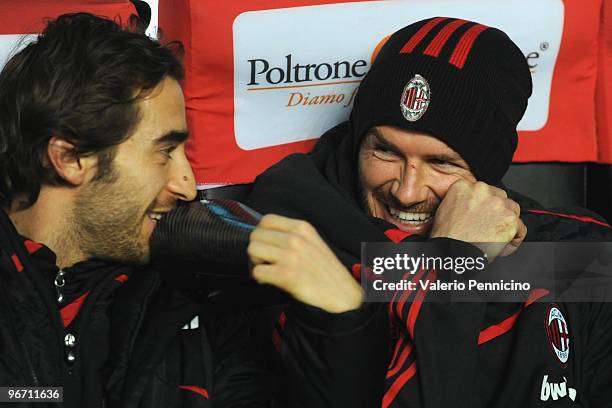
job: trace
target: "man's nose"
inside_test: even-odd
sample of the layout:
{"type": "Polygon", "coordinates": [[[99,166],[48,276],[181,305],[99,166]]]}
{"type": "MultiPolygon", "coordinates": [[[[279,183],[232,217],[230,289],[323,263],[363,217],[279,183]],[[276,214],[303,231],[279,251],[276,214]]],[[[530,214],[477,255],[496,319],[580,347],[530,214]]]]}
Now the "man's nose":
{"type": "Polygon", "coordinates": [[[392,193],[394,196],[402,206],[407,207],[427,200],[426,176],[425,169],[421,166],[417,164],[406,164],[401,170],[396,180],[392,193]]]}
{"type": "Polygon", "coordinates": [[[182,157],[174,159],[175,168],[173,170],[167,186],[169,191],[179,199],[185,201],[191,201],[195,198],[197,194],[195,178],[193,171],[187,159],[183,154],[182,157]]]}

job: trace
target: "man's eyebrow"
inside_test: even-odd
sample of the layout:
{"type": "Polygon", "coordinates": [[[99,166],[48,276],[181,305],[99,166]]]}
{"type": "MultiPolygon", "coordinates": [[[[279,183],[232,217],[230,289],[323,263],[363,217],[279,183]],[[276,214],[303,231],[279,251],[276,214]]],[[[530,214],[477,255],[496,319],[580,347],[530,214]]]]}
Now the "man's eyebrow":
{"type": "Polygon", "coordinates": [[[157,138],[152,141],[156,144],[176,143],[180,144],[185,142],[189,136],[189,132],[185,131],[171,131],[157,138]]]}

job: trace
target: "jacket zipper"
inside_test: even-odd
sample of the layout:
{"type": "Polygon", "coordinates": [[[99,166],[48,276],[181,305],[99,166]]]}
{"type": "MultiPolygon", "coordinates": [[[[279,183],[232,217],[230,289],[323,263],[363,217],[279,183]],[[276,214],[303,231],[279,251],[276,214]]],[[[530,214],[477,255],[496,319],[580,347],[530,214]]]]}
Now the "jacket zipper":
{"type": "Polygon", "coordinates": [[[60,268],[55,278],[54,283],[57,295],[57,299],[56,299],[59,305],[61,306],[64,300],[63,287],[64,289],[65,284],[65,280],[64,278],[65,272],[60,268]]]}

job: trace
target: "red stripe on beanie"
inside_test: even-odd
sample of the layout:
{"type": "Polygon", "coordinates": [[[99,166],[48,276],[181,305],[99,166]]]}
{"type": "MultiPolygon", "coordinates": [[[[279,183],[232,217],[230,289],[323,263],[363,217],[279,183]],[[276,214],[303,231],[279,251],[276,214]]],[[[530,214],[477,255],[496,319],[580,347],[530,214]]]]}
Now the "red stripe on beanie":
{"type": "Polygon", "coordinates": [[[465,32],[457,44],[450,58],[449,63],[456,66],[460,69],[462,69],[476,40],[480,34],[484,31],[490,27],[479,24],[476,24],[465,32]]]}
{"type": "Polygon", "coordinates": [[[447,42],[450,37],[458,28],[467,23],[468,22],[464,20],[458,19],[450,23],[440,30],[429,45],[424,52],[424,54],[434,57],[438,57],[442,49],[447,42]]]}
{"type": "Polygon", "coordinates": [[[443,17],[438,17],[431,20],[420,28],[401,49],[399,53],[411,53],[414,49],[423,39],[430,31],[440,23],[448,19],[449,18],[443,17]]]}

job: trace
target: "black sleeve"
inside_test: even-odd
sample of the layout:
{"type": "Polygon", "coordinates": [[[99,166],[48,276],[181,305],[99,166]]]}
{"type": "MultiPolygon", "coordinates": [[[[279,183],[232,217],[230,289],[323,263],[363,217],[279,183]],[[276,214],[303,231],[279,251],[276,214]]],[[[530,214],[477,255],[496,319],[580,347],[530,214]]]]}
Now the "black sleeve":
{"type": "MultiPolygon", "coordinates": [[[[272,408],[342,408],[346,407],[369,408],[381,406],[389,360],[389,319],[387,303],[366,303],[358,310],[334,314],[294,301],[281,315],[277,329],[278,364],[275,368],[277,379],[271,383],[268,373],[257,363],[253,353],[250,323],[246,318],[221,319],[221,324],[208,330],[214,338],[215,380],[212,397],[215,406],[228,407],[265,407],[268,402],[270,387],[274,389],[272,408]]],[[[457,397],[471,392],[470,381],[474,379],[478,335],[484,311],[484,304],[466,303],[455,304],[440,301],[423,303],[416,324],[416,347],[419,351],[419,379],[427,407],[441,407],[451,403],[457,404],[457,397]],[[440,336],[441,327],[445,327],[453,336],[440,336]],[[453,367],[450,371],[448,361],[454,361],[453,367]],[[442,394],[433,390],[446,390],[442,394]]],[[[480,254],[473,246],[453,240],[437,240],[440,253],[453,255],[480,254]]],[[[452,279],[449,271],[442,271],[437,279],[452,279]]]]}
{"type": "Polygon", "coordinates": [[[612,241],[612,229],[608,221],[598,214],[585,208],[577,207],[559,207],[551,210],[558,215],[553,216],[547,215],[540,215],[540,221],[541,225],[538,231],[539,237],[538,241],[569,241],[584,242],[588,241],[605,242],[612,241]]]}
{"type": "MultiPolygon", "coordinates": [[[[379,407],[383,398],[390,354],[388,303],[366,303],[358,310],[334,315],[306,305],[296,303],[287,309],[277,328],[282,340],[278,346],[281,361],[280,380],[277,384],[280,390],[275,407],[292,408],[362,407],[366,408],[379,407]]],[[[432,299],[417,306],[420,312],[413,316],[408,316],[411,307],[404,307],[403,323],[414,318],[416,323],[415,338],[419,370],[418,379],[421,391],[417,405],[425,407],[469,406],[476,370],[478,336],[484,315],[485,303],[471,302],[452,303],[444,299],[432,299]]],[[[463,242],[442,238],[431,240],[435,254],[449,256],[483,256],[482,252],[472,245],[463,242]]],[[[456,277],[452,271],[439,271],[436,280],[449,281],[456,277]]],[[[432,298],[438,295],[427,294],[432,298]]]]}
{"type": "MultiPolygon", "coordinates": [[[[422,299],[415,298],[404,307],[395,310],[402,310],[401,320],[408,329],[416,352],[417,381],[419,390],[414,397],[420,399],[411,403],[425,408],[462,407],[470,407],[475,405],[473,390],[477,372],[478,350],[478,338],[484,318],[486,307],[484,302],[472,298],[454,301],[465,295],[462,291],[451,291],[437,292],[429,290],[422,299]]],[[[447,238],[435,238],[428,241],[428,256],[465,256],[478,257],[484,255],[479,249],[468,243],[447,238]]],[[[458,275],[451,270],[427,271],[427,279],[448,282],[470,279],[469,273],[458,275]]],[[[404,394],[403,398],[412,398],[404,394]]]]}
{"type": "Polygon", "coordinates": [[[610,396],[612,384],[612,303],[586,303],[582,305],[588,312],[584,314],[590,317],[585,323],[583,331],[587,335],[587,340],[585,345],[584,372],[585,377],[583,383],[587,388],[584,393],[583,397],[588,401],[588,405],[601,408],[608,408],[612,407],[612,400],[610,396]]]}
{"type": "Polygon", "coordinates": [[[273,388],[272,375],[260,362],[257,358],[253,344],[252,328],[253,320],[251,314],[244,312],[228,312],[226,313],[215,313],[214,320],[208,323],[206,332],[210,339],[213,349],[212,361],[213,367],[213,388],[211,394],[211,401],[215,407],[226,408],[270,408],[273,388]]]}
{"type": "Polygon", "coordinates": [[[388,362],[388,320],[385,305],[381,303],[364,304],[360,309],[338,314],[331,314],[317,308],[294,302],[286,311],[286,322],[281,329],[279,348],[281,364],[275,407],[308,408],[329,408],[333,407],[370,408],[380,406],[384,385],[384,380],[388,362]]]}
{"type": "Polygon", "coordinates": [[[380,405],[388,361],[388,320],[384,303],[366,304],[357,310],[339,314],[328,313],[318,308],[295,302],[283,312],[283,327],[275,379],[259,358],[255,346],[252,315],[244,313],[216,313],[207,323],[206,331],[213,346],[214,385],[210,393],[211,401],[215,407],[232,408],[258,408],[262,407],[289,408],[374,407],[380,405]]]}

